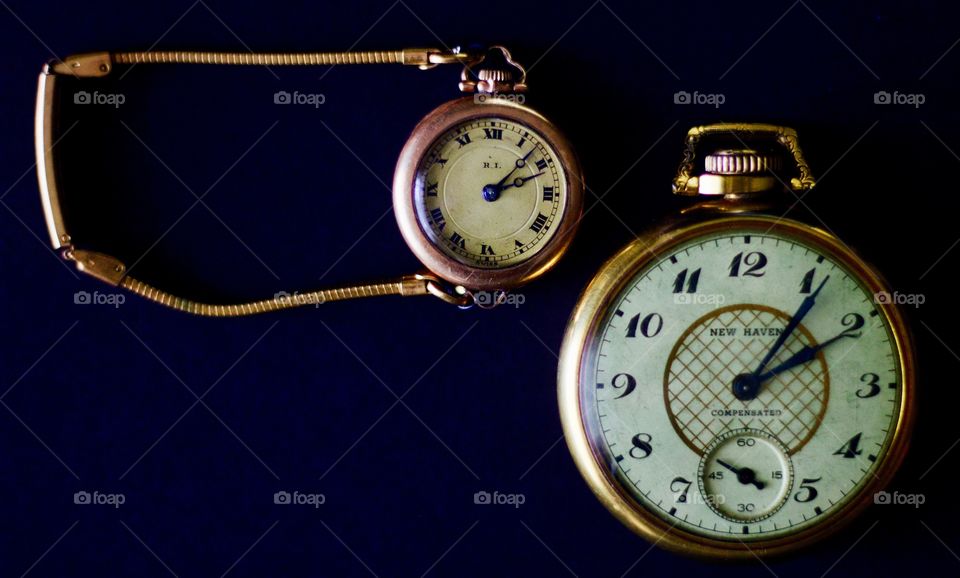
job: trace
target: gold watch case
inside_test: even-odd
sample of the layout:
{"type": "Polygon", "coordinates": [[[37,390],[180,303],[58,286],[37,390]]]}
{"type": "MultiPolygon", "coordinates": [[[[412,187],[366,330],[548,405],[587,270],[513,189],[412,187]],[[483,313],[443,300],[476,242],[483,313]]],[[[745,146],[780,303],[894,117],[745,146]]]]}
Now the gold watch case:
{"type": "Polygon", "coordinates": [[[887,283],[868,265],[832,234],[801,222],[759,214],[732,215],[707,204],[683,218],[677,218],[665,227],[642,236],[622,249],[604,265],[582,294],[566,329],[559,362],[558,393],[561,419],[568,446],[579,470],[596,496],[628,528],[653,543],[684,554],[706,557],[737,559],[784,554],[804,547],[837,532],[870,504],[874,493],[888,484],[904,458],[915,414],[915,357],[911,336],[900,309],[891,303],[878,303],[877,308],[888,322],[896,344],[899,377],[902,387],[895,428],[872,480],[827,520],[788,536],[746,544],[737,540],[721,540],[693,534],[668,523],[630,497],[595,450],[595,441],[584,420],[581,405],[581,384],[590,382],[583,356],[598,337],[598,331],[613,302],[633,277],[657,259],[654,255],[669,253],[670,248],[695,238],[732,228],[754,230],[760,233],[774,231],[820,249],[846,267],[874,292],[889,291],[887,283]]]}
{"type": "Polygon", "coordinates": [[[557,263],[568,249],[578,227],[583,208],[583,177],[579,162],[572,146],[554,124],[532,109],[507,98],[467,96],[444,104],[430,112],[415,128],[401,152],[396,167],[393,184],[394,211],[402,236],[411,250],[427,269],[450,283],[472,289],[485,290],[509,289],[523,285],[542,275],[557,263]],[[567,201],[556,232],[536,253],[521,263],[499,269],[478,268],[458,261],[443,252],[423,229],[417,216],[416,203],[418,170],[424,157],[437,139],[458,124],[476,119],[496,117],[506,119],[528,127],[546,140],[556,153],[565,173],[567,201]]]}

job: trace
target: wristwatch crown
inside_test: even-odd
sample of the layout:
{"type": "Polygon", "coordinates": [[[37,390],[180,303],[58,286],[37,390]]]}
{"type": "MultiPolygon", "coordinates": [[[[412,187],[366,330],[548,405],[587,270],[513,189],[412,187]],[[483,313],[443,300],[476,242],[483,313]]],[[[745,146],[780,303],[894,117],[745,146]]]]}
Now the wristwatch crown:
{"type": "Polygon", "coordinates": [[[479,70],[478,75],[479,80],[490,82],[502,82],[510,80],[511,76],[507,71],[499,69],[488,69],[487,68],[479,70]]]}
{"type": "Polygon", "coordinates": [[[460,91],[467,93],[483,93],[487,94],[508,93],[523,93],[527,90],[525,69],[515,61],[508,50],[501,46],[493,46],[478,60],[466,66],[461,74],[460,91]]]}

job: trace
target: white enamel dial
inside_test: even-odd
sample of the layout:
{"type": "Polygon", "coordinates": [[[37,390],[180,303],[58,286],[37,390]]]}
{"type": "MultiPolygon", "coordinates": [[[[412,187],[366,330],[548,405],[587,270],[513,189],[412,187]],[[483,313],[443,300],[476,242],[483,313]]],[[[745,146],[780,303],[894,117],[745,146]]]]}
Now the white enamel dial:
{"type": "Polygon", "coordinates": [[[825,524],[876,479],[876,471],[887,455],[900,415],[902,388],[898,351],[888,317],[882,313],[868,284],[854,273],[856,267],[827,246],[768,224],[738,227],[736,222],[666,248],[632,277],[601,313],[597,330],[586,342],[581,362],[579,400],[582,424],[595,457],[634,504],[677,530],[709,539],[748,543],[788,537],[818,524],[825,524]]]}
{"type": "Polygon", "coordinates": [[[529,127],[509,119],[485,117],[458,124],[443,134],[430,148],[417,171],[415,202],[420,227],[445,254],[467,265],[484,268],[505,268],[525,261],[540,251],[556,233],[567,202],[566,177],[556,152],[546,140],[529,127]]]}

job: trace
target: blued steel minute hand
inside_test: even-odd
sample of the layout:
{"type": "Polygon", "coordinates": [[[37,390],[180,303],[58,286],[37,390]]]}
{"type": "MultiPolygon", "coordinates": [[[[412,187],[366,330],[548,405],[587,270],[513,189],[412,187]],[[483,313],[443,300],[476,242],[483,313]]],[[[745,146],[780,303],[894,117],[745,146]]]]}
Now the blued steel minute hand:
{"type": "Polygon", "coordinates": [[[763,380],[761,378],[764,370],[769,363],[777,354],[796,328],[814,305],[817,296],[829,279],[829,274],[812,293],[803,299],[800,305],[759,365],[752,373],[738,375],[733,381],[732,388],[735,397],[742,400],[748,400],[756,398],[763,380]]]}
{"type": "Polygon", "coordinates": [[[527,159],[537,150],[536,147],[532,147],[530,151],[520,159],[516,161],[511,169],[498,183],[485,185],[482,190],[482,196],[486,201],[491,202],[496,201],[499,197],[503,189],[507,188],[511,185],[503,186],[506,182],[514,173],[517,169],[525,165],[527,159]]]}
{"type": "Polygon", "coordinates": [[[517,169],[524,165],[526,161],[532,154],[536,150],[535,146],[525,155],[517,162],[515,162],[511,170],[495,185],[493,185],[499,189],[502,189],[505,182],[510,178],[517,169]]]}
{"type": "Polygon", "coordinates": [[[776,355],[780,349],[805,316],[813,308],[817,296],[829,279],[829,274],[821,283],[816,290],[805,298],[780,335],[754,372],[753,376],[760,376],[767,365],[776,355]]]}

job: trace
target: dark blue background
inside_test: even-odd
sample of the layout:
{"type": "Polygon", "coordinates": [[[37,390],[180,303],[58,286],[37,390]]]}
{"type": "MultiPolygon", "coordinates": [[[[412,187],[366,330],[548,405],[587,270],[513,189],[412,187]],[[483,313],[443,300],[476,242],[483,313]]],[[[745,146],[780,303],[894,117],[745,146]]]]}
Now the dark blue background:
{"type": "MultiPolygon", "coordinates": [[[[956,491],[958,342],[956,336],[957,196],[957,27],[948,3],[718,2],[345,2],[64,2],[5,0],[0,11],[2,70],[0,163],[3,357],[0,366],[0,576],[203,576],[449,575],[758,575],[864,575],[960,570],[956,491]],[[46,59],[84,51],[165,48],[256,51],[370,49],[503,42],[531,69],[529,101],[571,136],[587,171],[589,212],[570,255],[546,277],[523,290],[524,306],[462,312],[429,298],[368,300],[234,320],[197,319],[130,296],[120,308],[74,304],[75,291],[115,293],[110,287],[72,273],[48,248],[33,171],[32,122],[36,75],[46,59]],[[565,449],[555,402],[556,351],[578,292],[611,253],[680,205],[668,193],[687,127],[722,120],[767,121],[795,126],[820,184],[805,200],[821,222],[861,250],[901,292],[924,294],[927,303],[909,311],[921,358],[922,405],[912,450],[893,488],[926,495],[925,506],[874,507],[852,527],[816,548],[777,562],[712,566],[652,548],[616,522],[589,492],[565,449]],[[272,504],[276,491],[323,492],[327,501],[320,509],[272,504]],[[476,506],[472,494],[481,490],[525,494],[522,508],[476,506]],[[73,493],[82,490],[126,495],[121,508],[74,505],[73,493]],[[673,104],[678,90],[725,94],[721,108],[673,104]],[[920,108],[873,104],[878,90],[925,94],[920,108]]],[[[399,150],[418,118],[456,94],[457,69],[424,71],[403,67],[312,69],[141,67],[88,89],[123,93],[121,109],[65,107],[65,126],[78,122],[59,145],[75,240],[135,263],[136,276],[198,299],[236,300],[411,272],[419,268],[396,229],[388,187],[399,150]],[[276,90],[324,93],[320,109],[272,104],[276,90]]]]}

